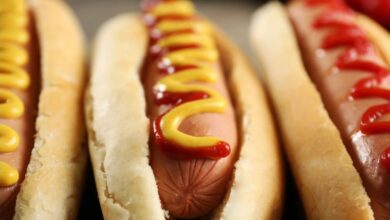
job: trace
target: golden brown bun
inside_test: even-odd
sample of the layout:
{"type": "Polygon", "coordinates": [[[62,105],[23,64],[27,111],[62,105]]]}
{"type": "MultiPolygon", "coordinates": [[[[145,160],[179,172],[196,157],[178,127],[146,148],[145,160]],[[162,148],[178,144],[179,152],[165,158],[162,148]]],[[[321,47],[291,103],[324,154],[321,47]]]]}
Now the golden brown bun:
{"type": "Polygon", "coordinates": [[[221,52],[224,66],[226,69],[227,81],[230,88],[239,122],[239,128],[241,140],[241,149],[238,161],[235,164],[235,169],[230,192],[226,195],[224,203],[220,210],[216,215],[215,219],[231,220],[244,219],[262,219],[267,220],[280,219],[282,211],[282,207],[284,199],[284,172],[281,153],[278,142],[274,125],[265,93],[254,71],[249,65],[247,60],[239,49],[223,35],[221,31],[215,29],[216,39],[221,52]]]}
{"type": "Polygon", "coordinates": [[[96,39],[92,61],[92,74],[88,91],[86,95],[86,115],[89,138],[89,148],[100,202],[105,219],[126,219],[147,220],[152,219],[159,220],[164,220],[164,213],[161,207],[156,184],[152,169],[149,165],[149,151],[148,147],[149,133],[149,121],[145,114],[146,110],[143,88],[139,78],[139,74],[147,46],[146,30],[136,16],[128,15],[121,15],[106,23],[99,31],[96,39]]]}
{"type": "Polygon", "coordinates": [[[30,162],[28,166],[26,176],[17,198],[14,219],[37,219],[41,220],[64,219],[75,219],[77,215],[85,171],[85,167],[87,159],[86,149],[82,145],[84,134],[82,100],[85,79],[84,70],[84,43],[80,28],[69,8],[61,0],[32,0],[30,6],[36,21],[41,53],[41,75],[42,79],[38,110],[38,116],[36,120],[36,131],[35,140],[30,162]]]}
{"type": "Polygon", "coordinates": [[[364,15],[360,14],[359,13],[357,21],[358,25],[362,28],[368,36],[375,44],[380,51],[384,58],[386,62],[386,63],[390,65],[390,36],[388,31],[386,30],[376,22],[370,18],[364,15]]]}
{"type": "Polygon", "coordinates": [[[272,98],[284,140],[284,144],[288,159],[299,191],[304,204],[308,219],[352,219],[373,219],[373,213],[369,203],[370,202],[358,173],[354,167],[351,159],[341,139],[339,132],[331,120],[314,85],[311,81],[304,67],[294,32],[285,9],[280,3],[272,2],[256,12],[251,27],[251,39],[264,71],[264,77],[272,98]]]}
{"type": "MultiPolygon", "coordinates": [[[[145,28],[137,15],[126,14],[116,17],[105,24],[98,33],[92,63],[92,75],[86,97],[86,109],[89,139],[89,147],[101,206],[105,219],[135,219],[139,220],[162,219],[168,214],[161,207],[156,182],[152,169],[149,164],[149,120],[146,115],[146,106],[142,84],[139,76],[146,53],[148,36],[145,28]]],[[[264,93],[255,75],[240,52],[221,35],[217,33],[217,41],[224,57],[224,65],[227,69],[228,82],[231,87],[240,124],[241,150],[240,157],[235,166],[235,171],[231,189],[228,193],[224,202],[213,218],[218,219],[276,219],[280,216],[284,190],[283,167],[273,124],[264,93]]]]}

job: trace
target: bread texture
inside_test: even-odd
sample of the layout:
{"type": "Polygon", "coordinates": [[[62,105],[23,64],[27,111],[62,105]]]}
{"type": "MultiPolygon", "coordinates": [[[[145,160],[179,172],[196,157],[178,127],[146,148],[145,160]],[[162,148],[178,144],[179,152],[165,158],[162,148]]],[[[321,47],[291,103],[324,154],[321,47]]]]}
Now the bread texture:
{"type": "Polygon", "coordinates": [[[152,169],[149,164],[149,120],[146,115],[146,106],[142,84],[140,78],[140,73],[147,48],[148,39],[146,30],[138,16],[134,15],[122,15],[112,19],[103,25],[96,38],[92,62],[92,73],[89,87],[86,97],[86,110],[89,138],[89,148],[95,176],[99,198],[103,213],[105,219],[135,219],[133,220],[165,219],[161,206],[156,183],[152,169]]]}
{"type": "Polygon", "coordinates": [[[319,94],[305,69],[293,28],[290,22],[286,11],[282,4],[277,2],[272,2],[255,12],[251,26],[251,41],[263,71],[265,80],[271,96],[284,141],[285,150],[306,211],[307,219],[374,219],[372,210],[369,204],[370,201],[364,188],[361,180],[343,143],[338,130],[329,117],[319,94]]]}
{"type": "Polygon", "coordinates": [[[77,215],[87,160],[87,152],[82,143],[85,136],[82,105],[85,80],[85,74],[84,40],[79,26],[73,14],[62,0],[31,0],[30,8],[35,18],[40,46],[41,62],[41,92],[39,97],[38,114],[36,121],[36,134],[30,162],[20,192],[17,197],[14,219],[38,219],[42,220],[49,219],[75,219],[77,215]]]}
{"type": "MultiPolygon", "coordinates": [[[[148,35],[139,15],[125,14],[108,21],[100,30],[96,39],[92,64],[92,74],[86,97],[86,109],[89,139],[89,147],[101,206],[106,219],[164,219],[169,215],[162,208],[158,194],[157,186],[149,160],[149,120],[146,114],[146,104],[140,74],[147,51],[148,35]]],[[[264,93],[255,75],[240,51],[216,30],[217,43],[223,57],[223,61],[238,117],[241,143],[240,157],[236,163],[230,190],[227,194],[223,204],[214,214],[213,219],[276,219],[280,216],[284,190],[283,167],[280,151],[268,104],[264,93]]]]}
{"type": "Polygon", "coordinates": [[[363,29],[370,39],[377,47],[383,56],[387,64],[390,65],[390,35],[388,31],[386,30],[376,22],[370,18],[362,14],[358,14],[357,21],[358,25],[363,29]]]}
{"type": "Polygon", "coordinates": [[[222,32],[214,28],[218,45],[220,49],[230,91],[234,100],[236,114],[238,117],[238,122],[240,134],[240,152],[239,157],[235,165],[231,187],[225,198],[223,205],[216,214],[215,219],[227,220],[244,219],[280,219],[281,215],[284,195],[284,169],[282,161],[282,156],[276,134],[276,132],[266,95],[254,71],[241,51],[231,42],[226,38],[222,32]]]}

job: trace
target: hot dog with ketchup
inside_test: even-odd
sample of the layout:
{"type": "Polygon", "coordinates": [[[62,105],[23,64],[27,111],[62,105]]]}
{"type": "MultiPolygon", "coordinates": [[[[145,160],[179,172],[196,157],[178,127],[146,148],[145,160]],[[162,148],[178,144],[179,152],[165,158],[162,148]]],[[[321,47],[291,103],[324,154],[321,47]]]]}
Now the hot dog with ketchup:
{"type": "Polygon", "coordinates": [[[279,3],[271,3],[256,14],[252,27],[252,40],[265,70],[265,77],[274,102],[285,138],[287,152],[309,219],[390,219],[390,196],[389,192],[390,176],[389,167],[390,127],[388,122],[390,110],[389,100],[390,70],[390,36],[377,24],[350,9],[342,0],[307,0],[291,2],[285,10],[279,3]],[[275,27],[271,28],[266,24],[275,19],[275,27]],[[265,43],[272,39],[275,43],[269,46],[265,43]],[[278,66],[289,66],[285,70],[278,66]],[[274,45],[280,40],[280,46],[274,45]]]}
{"type": "Polygon", "coordinates": [[[189,1],[171,1],[145,1],[142,15],[122,15],[105,24],[98,34],[92,66],[92,74],[86,100],[86,111],[89,130],[90,150],[101,205],[105,219],[191,219],[208,216],[218,219],[266,219],[279,217],[283,191],[281,163],[271,118],[263,92],[255,76],[239,51],[229,42],[208,22],[197,14],[193,4],[189,1]]]}
{"type": "Polygon", "coordinates": [[[16,0],[1,1],[0,11],[0,137],[0,219],[71,219],[76,217],[80,193],[80,187],[86,161],[86,152],[81,146],[83,132],[81,104],[84,84],[83,68],[84,62],[82,40],[79,28],[68,8],[60,1],[52,1],[36,0],[32,1],[16,0]],[[57,26],[67,31],[67,38],[57,31],[57,26]]]}

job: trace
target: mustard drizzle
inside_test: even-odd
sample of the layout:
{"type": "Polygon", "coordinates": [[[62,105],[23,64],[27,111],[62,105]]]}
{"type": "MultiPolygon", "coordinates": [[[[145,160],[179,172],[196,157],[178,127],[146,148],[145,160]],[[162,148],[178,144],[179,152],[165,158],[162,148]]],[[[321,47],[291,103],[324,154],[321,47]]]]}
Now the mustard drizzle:
{"type": "MultiPolygon", "coordinates": [[[[182,147],[187,148],[195,148],[215,146],[222,141],[218,138],[209,136],[199,137],[188,135],[178,130],[181,123],[187,118],[193,115],[206,112],[221,113],[225,112],[227,105],[225,98],[221,96],[218,92],[208,86],[192,84],[188,83],[195,82],[214,83],[218,80],[218,76],[210,66],[214,64],[218,61],[219,56],[211,31],[210,26],[204,21],[198,19],[182,20],[162,20],[155,24],[155,29],[162,33],[181,31],[191,29],[193,33],[184,33],[169,35],[158,40],[157,45],[162,49],[174,46],[197,45],[201,47],[197,48],[190,48],[169,52],[162,57],[162,62],[168,66],[197,66],[195,68],[179,71],[173,74],[165,76],[156,83],[155,88],[157,92],[185,93],[198,92],[202,92],[207,94],[209,98],[198,100],[190,101],[174,107],[161,118],[160,125],[162,133],[165,139],[182,147]]],[[[166,1],[157,5],[151,10],[151,14],[157,18],[161,16],[178,15],[192,17],[196,13],[193,5],[190,1],[184,0],[179,1],[166,1]]]]}
{"type": "MultiPolygon", "coordinates": [[[[7,119],[16,119],[21,117],[24,112],[24,105],[21,99],[9,89],[25,90],[29,85],[30,81],[29,76],[23,67],[27,64],[29,57],[24,45],[29,41],[29,33],[26,27],[28,20],[27,6],[24,0],[7,0],[1,2],[0,7],[0,86],[4,88],[0,88],[0,118],[7,119]]],[[[0,124],[0,153],[9,153],[15,151],[19,146],[20,138],[16,131],[4,124],[0,124]]],[[[17,183],[19,178],[19,173],[14,167],[0,160],[0,187],[4,187],[11,186],[17,183]]]]}

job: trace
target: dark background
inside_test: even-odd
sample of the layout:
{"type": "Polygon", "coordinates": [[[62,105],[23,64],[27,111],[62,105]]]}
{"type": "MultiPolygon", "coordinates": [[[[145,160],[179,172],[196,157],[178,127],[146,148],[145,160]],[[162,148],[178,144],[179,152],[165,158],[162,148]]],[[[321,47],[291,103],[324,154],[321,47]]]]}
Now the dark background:
{"type": "MultiPolygon", "coordinates": [[[[248,39],[248,31],[251,17],[253,13],[264,1],[246,0],[233,0],[229,1],[223,0],[194,0],[198,10],[227,33],[229,37],[241,47],[248,56],[254,67],[256,67],[255,61],[248,39]]],[[[85,32],[88,42],[92,42],[93,38],[97,31],[100,25],[113,16],[123,13],[133,12],[137,13],[139,9],[139,0],[68,0],[68,1],[78,17],[85,32]]],[[[84,193],[81,205],[79,219],[97,220],[102,219],[102,217],[98,201],[91,167],[89,164],[87,178],[84,188],[84,193]]],[[[283,219],[295,219],[293,220],[305,219],[300,201],[289,171],[287,171],[286,198],[284,215],[283,219]]]]}

